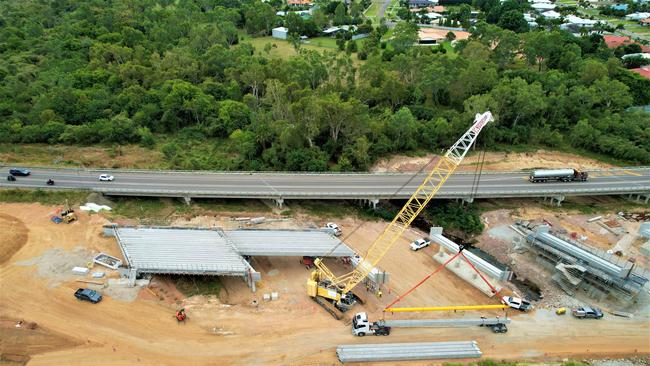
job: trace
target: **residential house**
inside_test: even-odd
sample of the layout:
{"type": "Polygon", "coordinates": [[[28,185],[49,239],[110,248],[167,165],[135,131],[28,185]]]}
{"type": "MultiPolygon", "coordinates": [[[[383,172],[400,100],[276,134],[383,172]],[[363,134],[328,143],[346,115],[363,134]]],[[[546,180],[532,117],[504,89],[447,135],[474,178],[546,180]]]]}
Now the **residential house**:
{"type": "Polygon", "coordinates": [[[549,3],[547,4],[553,3],[549,0],[528,0],[529,3],[549,3]]]}
{"type": "Polygon", "coordinates": [[[547,19],[554,20],[559,19],[561,18],[561,14],[553,10],[548,11],[544,12],[540,15],[547,19]]]}
{"type": "Polygon", "coordinates": [[[628,8],[628,4],[614,4],[616,5],[611,5],[610,8],[614,10],[622,11],[627,12],[628,8]]]}
{"type": "MultiPolygon", "coordinates": [[[[434,28],[429,28],[421,27],[418,31],[418,43],[422,45],[432,45],[439,44],[445,41],[447,33],[450,31],[446,29],[434,28]]],[[[469,32],[463,31],[451,31],[456,36],[454,40],[463,40],[469,38],[469,32]]]]}
{"type": "MultiPolygon", "coordinates": [[[[605,42],[608,48],[613,49],[623,45],[629,45],[627,44],[637,43],[627,36],[620,36],[608,34],[609,35],[603,35],[604,42],[605,42]]],[[[643,53],[650,53],[650,46],[639,44],[643,53]]]]}
{"type": "Polygon", "coordinates": [[[650,13],[646,12],[638,12],[630,14],[629,14],[624,17],[628,20],[639,20],[647,18],[650,18],[650,13]]]}
{"type": "Polygon", "coordinates": [[[434,6],[437,5],[437,0],[409,0],[409,8],[413,9],[414,8],[426,8],[430,6],[434,6]]]}
{"type": "Polygon", "coordinates": [[[312,5],[312,1],[310,0],[287,0],[287,5],[292,6],[307,6],[312,5]]]}
{"type": "Polygon", "coordinates": [[[639,21],[640,25],[645,26],[650,26],[650,18],[646,18],[644,19],[643,19],[639,21]]]}
{"type": "Polygon", "coordinates": [[[581,27],[590,28],[594,26],[599,21],[589,19],[581,18],[577,16],[573,15],[569,15],[565,17],[565,21],[570,24],[574,25],[577,27],[581,27]]]}
{"type": "Polygon", "coordinates": [[[634,72],[648,79],[650,79],[650,66],[643,66],[643,67],[632,69],[629,70],[633,72],[634,72]]]}
{"type": "Polygon", "coordinates": [[[333,37],[339,32],[343,30],[339,27],[332,27],[325,29],[322,31],[323,35],[333,37]]]}
{"type": "Polygon", "coordinates": [[[533,3],[531,6],[533,9],[539,12],[545,12],[550,10],[554,10],[556,7],[556,5],[555,4],[547,3],[533,3]]]}
{"type": "Polygon", "coordinates": [[[631,54],[627,54],[622,56],[622,57],[620,58],[625,59],[633,57],[635,58],[637,57],[644,58],[642,59],[648,60],[649,65],[650,63],[650,53],[633,53],[631,54]]]}

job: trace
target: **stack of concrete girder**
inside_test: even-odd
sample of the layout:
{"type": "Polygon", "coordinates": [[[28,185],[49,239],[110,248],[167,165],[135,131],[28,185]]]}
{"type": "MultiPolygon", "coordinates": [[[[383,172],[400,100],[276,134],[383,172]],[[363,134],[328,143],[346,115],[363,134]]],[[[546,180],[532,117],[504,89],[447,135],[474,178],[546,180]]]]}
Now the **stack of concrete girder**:
{"type": "Polygon", "coordinates": [[[482,354],[476,342],[474,341],[460,341],[456,342],[403,343],[379,344],[339,345],[336,350],[338,358],[341,362],[368,362],[391,361],[421,360],[440,359],[455,359],[480,358],[482,354]]]}
{"type": "MultiPolygon", "coordinates": [[[[463,253],[468,260],[478,269],[482,272],[497,280],[508,281],[512,276],[512,272],[507,270],[503,270],[497,267],[478,256],[466,250],[463,253]]],[[[455,243],[442,235],[442,227],[432,227],[430,231],[430,239],[454,254],[459,252],[459,246],[455,243]]]]}

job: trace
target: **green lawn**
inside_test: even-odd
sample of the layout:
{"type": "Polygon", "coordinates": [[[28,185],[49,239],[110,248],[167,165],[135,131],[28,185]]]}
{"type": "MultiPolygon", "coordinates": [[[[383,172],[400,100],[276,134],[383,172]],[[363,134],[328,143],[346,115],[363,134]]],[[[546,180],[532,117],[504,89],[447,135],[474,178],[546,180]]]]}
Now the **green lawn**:
{"type": "MultiPolygon", "coordinates": [[[[292,44],[288,41],[267,36],[268,37],[244,38],[243,43],[251,44],[255,49],[255,53],[261,55],[267,55],[264,47],[268,44],[272,45],[268,54],[269,57],[276,57],[286,59],[298,54],[292,44]]],[[[319,51],[336,51],[338,50],[335,39],[328,37],[318,37],[307,40],[308,43],[302,43],[301,48],[319,51]]]]}

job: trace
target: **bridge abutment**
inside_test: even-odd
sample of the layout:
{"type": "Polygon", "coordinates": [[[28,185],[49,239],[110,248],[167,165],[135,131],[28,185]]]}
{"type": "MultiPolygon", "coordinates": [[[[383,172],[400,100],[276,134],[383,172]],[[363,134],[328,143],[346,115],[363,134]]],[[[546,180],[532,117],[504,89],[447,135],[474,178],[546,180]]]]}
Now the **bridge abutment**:
{"type": "Polygon", "coordinates": [[[636,203],[640,203],[647,204],[650,202],[650,193],[635,193],[627,195],[627,199],[636,203]]]}

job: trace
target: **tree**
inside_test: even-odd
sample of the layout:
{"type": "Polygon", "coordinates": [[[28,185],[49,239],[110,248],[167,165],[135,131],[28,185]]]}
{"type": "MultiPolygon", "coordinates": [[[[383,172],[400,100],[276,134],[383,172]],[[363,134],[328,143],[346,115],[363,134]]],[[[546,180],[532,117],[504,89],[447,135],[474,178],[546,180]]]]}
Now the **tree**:
{"type": "Polygon", "coordinates": [[[450,31],[446,34],[446,36],[445,37],[447,41],[451,42],[456,39],[456,36],[454,32],[450,31]]]}
{"type": "Polygon", "coordinates": [[[259,1],[255,1],[246,7],[244,12],[245,26],[247,32],[252,35],[261,36],[269,34],[273,26],[275,17],[275,10],[269,4],[259,1]]]}
{"type": "Polygon", "coordinates": [[[524,17],[522,12],[517,10],[513,10],[503,13],[499,19],[498,24],[501,28],[507,29],[519,33],[528,31],[529,27],[524,17]]]}
{"type": "Polygon", "coordinates": [[[411,47],[417,42],[418,38],[418,27],[414,23],[406,22],[399,22],[393,30],[393,36],[390,42],[394,50],[398,53],[403,53],[411,47]]]}
{"type": "Polygon", "coordinates": [[[341,25],[346,24],[346,7],[344,3],[338,3],[338,4],[335,9],[334,14],[333,24],[336,25],[341,25]]]}
{"type": "Polygon", "coordinates": [[[535,124],[540,118],[540,114],[545,108],[545,98],[544,93],[540,84],[536,82],[531,84],[527,83],[524,79],[518,77],[511,80],[504,80],[494,87],[490,94],[499,106],[497,112],[502,125],[508,125],[515,128],[519,122],[524,123],[530,126],[535,124]]]}

